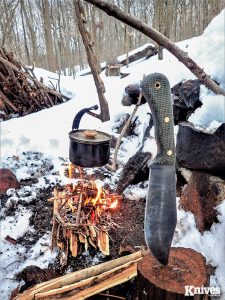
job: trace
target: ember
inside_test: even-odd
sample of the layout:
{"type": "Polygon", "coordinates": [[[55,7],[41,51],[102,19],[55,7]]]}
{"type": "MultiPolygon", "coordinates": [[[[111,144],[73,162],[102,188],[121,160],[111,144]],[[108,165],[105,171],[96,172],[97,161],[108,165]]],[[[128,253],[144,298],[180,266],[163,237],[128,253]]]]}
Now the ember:
{"type": "Polygon", "coordinates": [[[86,251],[90,246],[100,250],[104,255],[109,255],[109,237],[108,233],[109,229],[117,225],[111,220],[111,213],[117,209],[122,196],[115,194],[110,194],[109,191],[103,188],[99,187],[95,181],[80,180],[80,181],[66,185],[63,190],[54,189],[54,196],[48,200],[54,202],[53,215],[52,242],[52,249],[56,246],[60,248],[65,254],[61,264],[67,264],[69,251],[71,252],[73,257],[75,257],[84,250],[86,251]]]}

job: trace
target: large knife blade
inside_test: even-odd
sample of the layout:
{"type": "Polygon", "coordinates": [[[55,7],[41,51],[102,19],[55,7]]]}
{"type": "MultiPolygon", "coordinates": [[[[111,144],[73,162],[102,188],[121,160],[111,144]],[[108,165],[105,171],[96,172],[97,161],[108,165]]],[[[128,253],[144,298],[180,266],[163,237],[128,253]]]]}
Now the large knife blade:
{"type": "Polygon", "coordinates": [[[145,212],[145,225],[144,223],[145,239],[148,247],[157,260],[163,265],[167,265],[172,241],[177,221],[176,198],[175,156],[174,133],[173,115],[170,86],[169,81],[165,75],[158,73],[154,73],[145,77],[141,83],[141,89],[150,107],[152,113],[155,131],[155,137],[157,145],[157,154],[150,166],[149,186],[145,212]]]}

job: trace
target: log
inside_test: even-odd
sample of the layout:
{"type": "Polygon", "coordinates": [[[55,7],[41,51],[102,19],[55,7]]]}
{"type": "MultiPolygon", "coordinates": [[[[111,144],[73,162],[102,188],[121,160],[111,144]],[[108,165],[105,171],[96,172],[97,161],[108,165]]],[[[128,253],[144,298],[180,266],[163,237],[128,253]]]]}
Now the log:
{"type": "Polygon", "coordinates": [[[225,95],[225,91],[212,80],[209,75],[205,73],[204,69],[203,69],[196,64],[196,62],[191,59],[186,52],[182,50],[170,40],[165,36],[156,30],[152,28],[140,20],[124,12],[119,8],[115,5],[114,5],[102,0],[84,0],[87,2],[92,4],[105,12],[109,15],[114,17],[119,20],[137,30],[144,34],[156,42],[161,46],[167,49],[171,53],[191,71],[198,79],[202,80],[203,84],[212,91],[217,94],[225,95]]]}
{"type": "Polygon", "coordinates": [[[97,265],[75,272],[71,273],[55,279],[39,284],[21,294],[18,295],[15,300],[33,300],[38,293],[48,292],[52,290],[56,290],[64,287],[66,289],[68,285],[71,285],[92,277],[98,276],[103,273],[107,272],[114,269],[119,269],[123,268],[127,264],[131,264],[141,259],[147,253],[140,251],[136,252],[136,253],[126,256],[107,262],[97,265]]]}
{"type": "Polygon", "coordinates": [[[112,276],[111,276],[104,281],[89,288],[86,288],[82,291],[74,294],[74,295],[64,299],[65,300],[85,299],[97,294],[103,291],[113,287],[117,285],[119,285],[137,276],[137,266],[136,264],[132,264],[132,265],[127,268],[126,268],[119,273],[112,276]]]}
{"type": "Polygon", "coordinates": [[[131,157],[126,164],[123,169],[116,187],[116,193],[121,194],[122,194],[127,187],[132,184],[136,184],[139,182],[147,180],[149,176],[149,172],[148,161],[151,159],[152,155],[150,152],[143,152],[140,150],[131,157]]]}
{"type": "Polygon", "coordinates": [[[133,54],[128,56],[129,57],[123,60],[119,61],[120,64],[126,65],[127,61],[128,60],[130,64],[140,59],[146,57],[144,58],[148,59],[153,56],[157,54],[158,52],[156,48],[157,47],[150,46],[148,46],[142,50],[139,51],[133,54]]]}
{"type": "MultiPolygon", "coordinates": [[[[191,249],[185,248],[172,248],[170,254],[169,263],[167,266],[163,266],[157,262],[155,258],[150,254],[146,256],[140,261],[138,263],[137,285],[138,299],[147,300],[147,299],[168,300],[182,300],[187,299],[185,295],[185,286],[203,287],[209,285],[209,277],[207,273],[206,262],[204,257],[199,253],[191,249]]],[[[205,295],[199,295],[199,298],[193,298],[196,299],[207,299],[205,295]]]]}
{"type": "MultiPolygon", "coordinates": [[[[130,64],[131,63],[136,61],[140,59],[146,57],[144,58],[148,59],[153,56],[157,54],[157,49],[154,47],[150,45],[151,46],[148,46],[142,50],[128,56],[129,57],[118,62],[120,64],[126,67],[127,61],[128,60],[130,64]]],[[[92,71],[88,71],[86,72],[81,74],[80,76],[84,76],[92,74],[92,71]]],[[[121,77],[122,78],[123,78],[129,75],[129,73],[120,73],[121,77]]],[[[103,67],[101,67],[101,72],[105,70],[107,66],[103,67]]]]}
{"type": "Polygon", "coordinates": [[[187,122],[183,122],[179,124],[179,128],[177,136],[176,152],[176,156],[179,166],[192,170],[197,170],[206,172],[220,177],[225,178],[225,138],[225,124],[222,124],[213,134],[211,133],[204,132],[195,128],[191,123],[187,122]]]}
{"type": "Polygon", "coordinates": [[[190,179],[184,189],[181,195],[180,200],[180,208],[186,211],[189,211],[193,213],[195,218],[196,226],[201,233],[207,230],[210,230],[213,223],[218,223],[218,211],[214,208],[217,206],[225,199],[225,181],[218,177],[205,173],[206,172],[193,171],[190,179]]]}

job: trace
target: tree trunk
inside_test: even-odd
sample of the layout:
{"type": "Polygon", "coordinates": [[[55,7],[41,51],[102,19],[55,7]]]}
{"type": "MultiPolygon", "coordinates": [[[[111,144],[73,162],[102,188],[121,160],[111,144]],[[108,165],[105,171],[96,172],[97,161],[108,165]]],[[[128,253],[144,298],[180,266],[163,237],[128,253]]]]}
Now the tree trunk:
{"type": "Polygon", "coordinates": [[[98,70],[96,58],[93,52],[93,47],[89,32],[87,30],[85,27],[85,22],[86,24],[84,10],[82,6],[80,1],[76,0],[74,0],[74,5],[76,13],[78,23],[78,27],[85,47],[87,55],[87,58],[92,72],[96,87],[99,99],[100,107],[100,114],[94,114],[90,112],[88,113],[98,118],[103,122],[110,120],[109,110],[108,108],[108,104],[104,96],[105,90],[104,84],[98,73],[98,70]]]}
{"type": "Polygon", "coordinates": [[[24,23],[23,12],[22,1],[20,2],[21,6],[21,14],[22,26],[23,30],[24,42],[25,50],[27,58],[27,61],[28,65],[31,65],[30,55],[29,51],[28,46],[26,35],[25,25],[24,23]]]}
{"type": "MultiPolygon", "coordinates": [[[[138,263],[138,281],[137,283],[138,299],[146,300],[150,299],[165,300],[184,300],[188,297],[185,296],[185,286],[204,287],[209,285],[209,280],[207,272],[205,258],[199,253],[191,249],[185,248],[171,248],[169,263],[167,266],[163,266],[157,262],[155,258],[150,254],[146,256],[140,261],[138,263]]],[[[194,299],[209,299],[204,295],[196,295],[194,299]]]]}
{"type": "Polygon", "coordinates": [[[128,25],[138,30],[149,37],[155,41],[161,46],[165,48],[170,52],[190,70],[198,79],[202,80],[203,84],[212,91],[217,94],[225,95],[225,91],[221,88],[212,80],[211,80],[209,75],[205,73],[203,69],[198,66],[188,55],[187,53],[182,50],[171,41],[163,35],[156,30],[150,27],[138,19],[125,13],[121,10],[115,5],[112,5],[102,0],[84,0],[94,5],[100,9],[104,11],[109,15],[113,16],[128,25]]]}
{"type": "MultiPolygon", "coordinates": [[[[34,66],[34,62],[37,62],[38,57],[37,50],[37,45],[36,36],[33,25],[31,22],[30,18],[28,16],[27,10],[25,6],[24,0],[20,0],[22,9],[21,13],[23,12],[25,18],[26,24],[28,28],[30,35],[31,42],[32,48],[32,61],[34,66]]],[[[30,3],[27,4],[30,6],[30,3]]]]}
{"type": "Polygon", "coordinates": [[[48,66],[49,70],[55,72],[56,70],[55,63],[55,59],[53,47],[53,40],[51,30],[51,26],[50,11],[49,2],[45,0],[42,0],[42,5],[43,21],[45,37],[45,41],[46,45],[47,56],[48,66]]]}

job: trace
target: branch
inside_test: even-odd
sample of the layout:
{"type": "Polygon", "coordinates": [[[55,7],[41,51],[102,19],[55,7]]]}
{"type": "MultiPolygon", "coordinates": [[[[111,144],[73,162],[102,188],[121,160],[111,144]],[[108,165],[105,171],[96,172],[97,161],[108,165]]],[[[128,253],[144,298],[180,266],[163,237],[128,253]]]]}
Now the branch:
{"type": "Polygon", "coordinates": [[[104,84],[98,73],[97,63],[96,58],[93,51],[93,44],[90,38],[90,35],[86,28],[85,13],[80,1],[76,0],[74,0],[74,3],[77,20],[79,31],[81,35],[85,48],[89,65],[91,69],[98,95],[100,106],[100,110],[101,108],[100,114],[96,115],[96,117],[100,119],[103,122],[110,120],[110,118],[108,104],[104,96],[105,90],[104,84]]]}
{"type": "Polygon", "coordinates": [[[209,75],[205,73],[203,69],[198,66],[195,61],[190,58],[187,53],[182,50],[177,46],[170,40],[162,34],[156,30],[150,27],[146,24],[138,19],[125,13],[115,5],[106,2],[102,0],[84,0],[87,2],[92,4],[105,12],[109,15],[114,17],[119,20],[133,28],[139,31],[158,43],[158,44],[166,49],[171,53],[191,71],[197,78],[201,80],[204,85],[216,94],[225,95],[225,91],[220,87],[211,79],[209,75]]]}
{"type": "Polygon", "coordinates": [[[121,142],[122,139],[127,129],[131,122],[131,121],[135,114],[137,110],[140,105],[142,97],[142,93],[140,93],[138,99],[138,100],[132,113],[129,117],[124,126],[121,132],[116,144],[114,153],[113,157],[112,166],[108,165],[106,166],[113,171],[116,171],[117,167],[117,158],[118,152],[121,142]]]}

